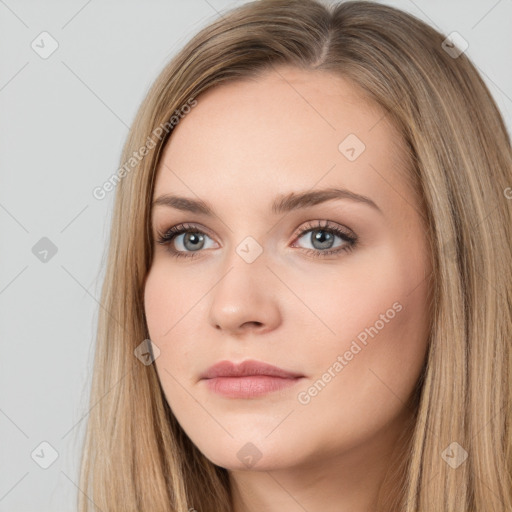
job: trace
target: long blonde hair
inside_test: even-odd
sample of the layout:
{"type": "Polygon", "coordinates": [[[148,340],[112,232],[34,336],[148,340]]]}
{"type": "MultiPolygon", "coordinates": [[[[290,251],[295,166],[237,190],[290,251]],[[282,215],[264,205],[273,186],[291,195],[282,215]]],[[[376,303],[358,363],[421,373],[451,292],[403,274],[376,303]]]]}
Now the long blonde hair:
{"type": "Polygon", "coordinates": [[[284,64],[310,70],[327,70],[351,80],[367,98],[380,105],[403,136],[411,162],[409,177],[422,200],[433,264],[433,317],[428,355],[418,386],[417,408],[403,449],[404,473],[393,512],[502,512],[512,509],[511,383],[512,379],[512,154],[509,135],[491,94],[466,55],[443,42],[446,37],[414,17],[397,9],[368,1],[348,1],[330,6],[314,0],[262,0],[240,5],[200,31],[161,72],[138,111],[122,153],[121,163],[132,162],[116,175],[116,194],[106,272],[102,293],[88,422],[81,463],[79,510],[170,511],[228,512],[232,510],[228,473],[203,456],[179,426],[163,395],[154,365],[142,364],[133,352],[149,336],[144,313],[143,296],[145,279],[152,262],[150,211],[155,175],[162,149],[179,117],[203,92],[222,83],[254,76],[284,64]],[[467,452],[467,459],[455,469],[448,457],[467,452]]]}

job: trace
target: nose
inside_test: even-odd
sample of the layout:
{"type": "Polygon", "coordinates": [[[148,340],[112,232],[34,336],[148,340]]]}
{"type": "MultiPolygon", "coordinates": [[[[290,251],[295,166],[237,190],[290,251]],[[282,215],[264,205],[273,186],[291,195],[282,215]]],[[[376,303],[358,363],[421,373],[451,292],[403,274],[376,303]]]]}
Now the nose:
{"type": "Polygon", "coordinates": [[[230,260],[231,266],[213,289],[210,295],[211,304],[209,312],[209,323],[216,329],[234,335],[239,335],[249,332],[263,333],[275,329],[281,321],[281,313],[279,304],[278,293],[279,282],[271,271],[266,267],[265,260],[261,257],[252,263],[248,263],[237,257],[230,260]]]}

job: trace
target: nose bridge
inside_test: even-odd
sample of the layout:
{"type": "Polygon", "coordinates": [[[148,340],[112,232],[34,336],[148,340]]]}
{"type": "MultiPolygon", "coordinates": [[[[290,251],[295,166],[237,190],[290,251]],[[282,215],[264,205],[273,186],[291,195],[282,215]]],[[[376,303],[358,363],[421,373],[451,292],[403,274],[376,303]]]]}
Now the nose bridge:
{"type": "Polygon", "coordinates": [[[266,266],[267,262],[267,254],[263,252],[263,247],[252,237],[246,237],[227,254],[224,264],[224,276],[220,281],[216,287],[216,296],[223,296],[225,300],[245,302],[257,300],[264,300],[265,290],[261,289],[268,278],[269,271],[266,266]]]}
{"type": "Polygon", "coordinates": [[[214,288],[211,295],[210,322],[214,327],[226,330],[236,331],[246,324],[271,327],[279,320],[279,308],[273,291],[272,274],[267,267],[267,256],[261,245],[252,237],[248,236],[241,241],[226,258],[223,276],[214,288]]]}

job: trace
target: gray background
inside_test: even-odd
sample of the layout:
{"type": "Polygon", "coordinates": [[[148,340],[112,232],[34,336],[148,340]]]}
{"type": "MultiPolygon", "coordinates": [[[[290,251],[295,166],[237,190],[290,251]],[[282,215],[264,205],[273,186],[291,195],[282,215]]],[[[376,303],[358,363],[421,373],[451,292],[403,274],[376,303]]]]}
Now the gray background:
{"type": "MultiPolygon", "coordinates": [[[[78,458],[88,411],[88,392],[105,252],[114,193],[99,201],[91,193],[118,169],[121,148],[138,107],[157,74],[184,43],[202,27],[239,2],[216,0],[133,1],[95,0],[52,1],[0,0],[0,230],[0,330],[0,511],[73,511],[78,490],[78,458]],[[49,32],[60,46],[45,60],[30,46],[43,30],[49,32]],[[59,456],[46,470],[39,466],[52,462],[52,450],[41,442],[48,442],[59,456]],[[55,255],[40,253],[50,242],[58,249],[55,255]]],[[[467,53],[476,64],[497,101],[509,128],[512,124],[512,0],[450,1],[407,0],[383,2],[411,12],[446,34],[457,30],[469,43],[467,53]]]]}

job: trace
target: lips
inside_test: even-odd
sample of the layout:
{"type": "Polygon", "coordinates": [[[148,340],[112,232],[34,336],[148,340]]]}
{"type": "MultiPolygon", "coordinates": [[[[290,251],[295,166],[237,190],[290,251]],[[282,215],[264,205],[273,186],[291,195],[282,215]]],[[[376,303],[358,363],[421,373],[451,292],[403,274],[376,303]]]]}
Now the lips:
{"type": "Polygon", "coordinates": [[[267,376],[288,379],[303,377],[303,375],[295,372],[291,372],[269,364],[252,360],[247,360],[239,364],[234,363],[226,360],[227,361],[222,361],[212,366],[205,372],[201,375],[200,379],[210,379],[220,377],[237,377],[260,376],[267,376]]]}
{"type": "Polygon", "coordinates": [[[264,363],[252,360],[248,360],[238,364],[228,361],[222,361],[214,365],[201,375],[201,379],[210,391],[228,398],[245,399],[254,398],[288,388],[294,385],[302,379],[304,375],[264,363]]]}

